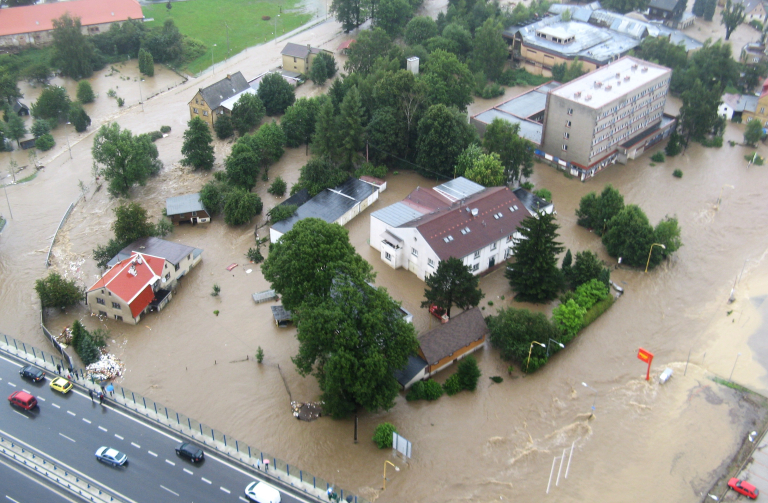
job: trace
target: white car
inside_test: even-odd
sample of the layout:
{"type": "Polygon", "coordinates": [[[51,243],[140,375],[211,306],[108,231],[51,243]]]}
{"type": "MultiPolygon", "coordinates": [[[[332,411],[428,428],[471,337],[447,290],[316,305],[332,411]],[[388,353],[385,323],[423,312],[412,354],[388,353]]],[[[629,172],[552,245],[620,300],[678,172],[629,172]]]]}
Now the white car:
{"type": "Polygon", "coordinates": [[[281,503],[281,495],[279,491],[273,487],[263,482],[259,482],[253,481],[245,488],[245,495],[252,501],[259,503],[281,503]]]}
{"type": "Polygon", "coordinates": [[[127,455],[115,449],[106,446],[102,446],[96,451],[95,455],[97,460],[110,464],[114,466],[120,466],[124,465],[127,461],[127,455]]]}

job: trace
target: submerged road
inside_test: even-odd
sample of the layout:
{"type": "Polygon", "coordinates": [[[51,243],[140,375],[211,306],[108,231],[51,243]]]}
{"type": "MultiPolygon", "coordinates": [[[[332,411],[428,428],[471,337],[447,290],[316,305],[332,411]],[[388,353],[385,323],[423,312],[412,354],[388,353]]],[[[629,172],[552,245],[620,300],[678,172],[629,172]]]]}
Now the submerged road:
{"type": "MultiPolygon", "coordinates": [[[[205,448],[205,460],[197,465],[176,455],[175,448],[182,442],[181,438],[114,406],[106,399],[103,406],[76,388],[64,395],[49,388],[51,375],[47,374],[43,381],[36,383],[20,378],[19,371],[23,363],[0,353],[0,388],[5,403],[0,406],[0,434],[27,444],[84,479],[98,482],[129,502],[221,502],[248,501],[244,495],[245,486],[253,480],[260,480],[259,476],[205,448]],[[128,462],[123,467],[111,467],[95,459],[95,451],[101,446],[110,446],[128,455],[128,462]],[[36,396],[40,407],[28,412],[10,405],[6,398],[16,390],[24,390],[36,396]]],[[[6,472],[12,472],[11,463],[4,467],[0,464],[0,479],[4,480],[2,492],[8,493],[7,501],[64,501],[49,490],[45,497],[16,497],[6,485],[6,472]]],[[[300,499],[276,486],[282,492],[282,501],[287,503],[317,501],[311,498],[300,499]]],[[[36,486],[27,480],[26,486],[36,486]]]]}

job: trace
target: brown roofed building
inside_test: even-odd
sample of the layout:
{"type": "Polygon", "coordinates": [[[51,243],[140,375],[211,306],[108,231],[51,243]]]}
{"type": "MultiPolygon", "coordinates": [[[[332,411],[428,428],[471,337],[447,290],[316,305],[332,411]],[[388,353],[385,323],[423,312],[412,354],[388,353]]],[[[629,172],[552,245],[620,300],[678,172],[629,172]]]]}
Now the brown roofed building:
{"type": "Polygon", "coordinates": [[[281,53],[283,62],[282,69],[295,72],[301,74],[308,75],[311,69],[312,62],[319,53],[324,52],[331,54],[331,52],[323,49],[311,47],[309,44],[303,45],[292,43],[287,43],[281,53]]]}
{"type": "Polygon", "coordinates": [[[451,364],[481,348],[485,341],[488,329],[480,308],[476,307],[457,315],[448,322],[418,337],[420,347],[419,354],[427,363],[425,376],[429,377],[451,364]]]}

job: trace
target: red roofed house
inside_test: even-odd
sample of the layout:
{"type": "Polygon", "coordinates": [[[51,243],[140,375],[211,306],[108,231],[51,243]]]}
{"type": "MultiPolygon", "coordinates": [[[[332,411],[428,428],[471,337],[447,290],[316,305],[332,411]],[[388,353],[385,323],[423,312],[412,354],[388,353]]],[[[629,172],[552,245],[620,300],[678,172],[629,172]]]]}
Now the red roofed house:
{"type": "Polygon", "coordinates": [[[509,258],[513,253],[514,240],[519,224],[530,215],[523,202],[507,187],[496,187],[486,188],[462,177],[460,177],[430,189],[417,188],[402,201],[371,214],[370,245],[381,252],[381,259],[395,269],[402,267],[414,273],[422,280],[434,273],[440,261],[453,257],[459,258],[476,274],[480,274],[509,258]]]}
{"type": "Polygon", "coordinates": [[[121,251],[108,263],[111,267],[101,278],[86,291],[86,304],[101,316],[131,324],[137,324],[145,312],[163,309],[172,298],[172,294],[181,278],[189,272],[201,259],[202,250],[152,237],[138,239],[121,251]]]}
{"type": "Polygon", "coordinates": [[[0,47],[22,47],[28,45],[44,45],[52,42],[53,27],[52,20],[60,18],[63,14],[68,13],[72,17],[80,17],[83,34],[87,35],[100,33],[108,30],[112,24],[121,23],[130,19],[143,20],[144,16],[137,0],[74,0],[65,2],[49,3],[0,9],[0,47]]]}

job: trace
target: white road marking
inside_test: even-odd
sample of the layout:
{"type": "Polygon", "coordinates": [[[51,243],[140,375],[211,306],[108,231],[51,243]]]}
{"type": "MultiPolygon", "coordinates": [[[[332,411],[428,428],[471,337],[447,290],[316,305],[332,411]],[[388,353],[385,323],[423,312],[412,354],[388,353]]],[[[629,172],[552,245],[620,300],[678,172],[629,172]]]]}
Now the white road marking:
{"type": "Polygon", "coordinates": [[[59,433],[59,435],[68,440],[74,443],[76,442],[75,440],[61,433],[59,433]]]}
{"type": "Polygon", "coordinates": [[[37,399],[40,401],[47,401],[43,398],[38,396],[37,399]]]}
{"type": "Polygon", "coordinates": [[[185,468],[184,467],[183,471],[191,475],[194,475],[193,472],[185,468]]]}
{"type": "Polygon", "coordinates": [[[99,429],[105,432],[109,431],[105,428],[101,426],[98,426],[99,429]]]}
{"type": "Polygon", "coordinates": [[[117,434],[114,435],[114,436],[119,439],[121,440],[125,440],[123,439],[125,438],[117,434]]]}
{"type": "Polygon", "coordinates": [[[231,491],[223,487],[220,487],[220,490],[228,494],[231,494],[231,491]]]}
{"type": "Polygon", "coordinates": [[[7,383],[13,387],[16,387],[16,384],[12,383],[13,382],[9,382],[7,383]]]}
{"type": "Polygon", "coordinates": [[[56,408],[60,408],[60,406],[58,404],[54,403],[52,403],[52,407],[53,406],[56,408]]]}
{"type": "Polygon", "coordinates": [[[82,418],[82,420],[88,424],[92,424],[93,423],[89,420],[85,418],[82,418]]]}
{"type": "Polygon", "coordinates": [[[22,416],[23,417],[27,418],[29,417],[25,415],[19,412],[19,411],[14,410],[12,411],[22,416]]]}
{"type": "Polygon", "coordinates": [[[15,503],[19,503],[18,501],[14,499],[9,496],[5,495],[6,499],[11,501],[15,503]]]}
{"type": "Polygon", "coordinates": [[[77,415],[73,412],[68,410],[67,413],[73,416],[75,416],[77,415]]]}
{"type": "Polygon", "coordinates": [[[209,484],[211,484],[211,481],[205,478],[201,477],[201,480],[206,483],[209,484]]]}
{"type": "Polygon", "coordinates": [[[162,485],[160,485],[160,487],[174,495],[178,497],[179,495],[179,494],[173,491],[162,485]]]}
{"type": "Polygon", "coordinates": [[[133,442],[131,442],[131,445],[135,447],[136,448],[140,448],[140,445],[133,442]]]}
{"type": "Polygon", "coordinates": [[[175,463],[167,459],[166,458],[165,462],[173,466],[175,466],[175,463]]]}
{"type": "Polygon", "coordinates": [[[148,451],[148,453],[154,457],[155,457],[159,456],[155,453],[151,451],[148,451]]]}
{"type": "Polygon", "coordinates": [[[21,390],[29,394],[32,394],[29,390],[21,388],[23,389],[21,390]]]}
{"type": "Polygon", "coordinates": [[[240,495],[239,499],[247,503],[251,503],[249,501],[241,496],[240,495]]]}

